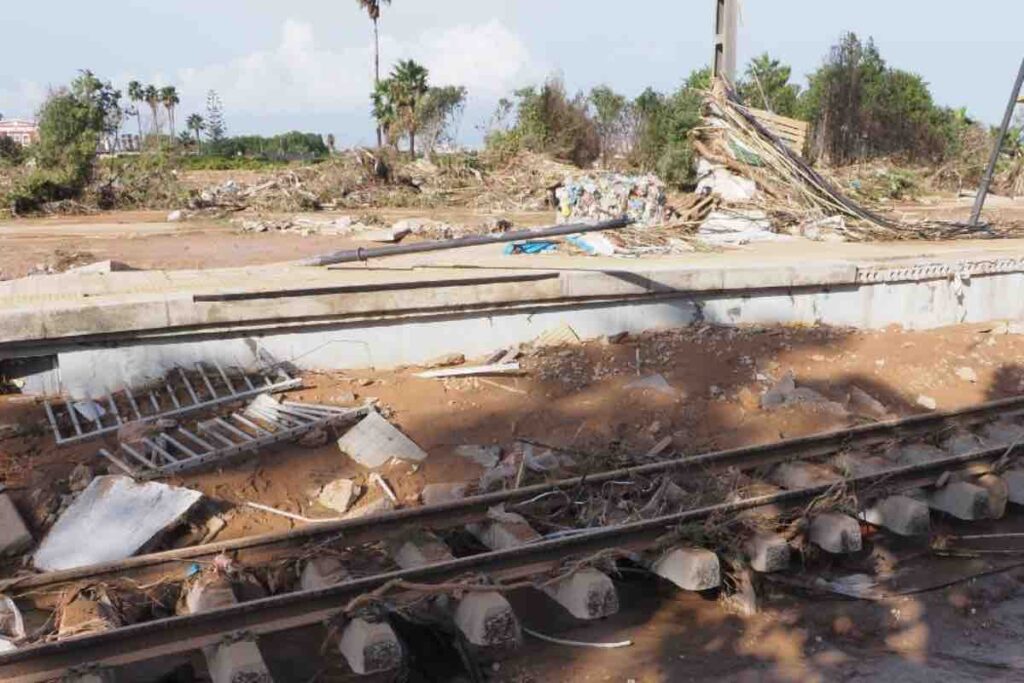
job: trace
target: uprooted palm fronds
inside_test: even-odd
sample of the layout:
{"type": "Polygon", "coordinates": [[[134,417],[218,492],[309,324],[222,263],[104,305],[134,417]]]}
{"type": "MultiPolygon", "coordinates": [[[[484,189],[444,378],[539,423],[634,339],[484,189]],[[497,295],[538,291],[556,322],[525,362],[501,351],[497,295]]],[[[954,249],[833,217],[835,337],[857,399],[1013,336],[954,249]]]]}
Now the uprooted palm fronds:
{"type": "Polygon", "coordinates": [[[762,194],[758,206],[788,223],[799,224],[840,216],[844,219],[839,230],[846,239],[858,240],[948,239],[966,237],[992,237],[995,233],[987,226],[974,227],[961,223],[927,221],[911,223],[890,218],[860,205],[845,195],[832,183],[794,152],[754,116],[723,83],[717,83],[707,95],[705,125],[693,132],[694,149],[709,161],[755,183],[762,194]]]}

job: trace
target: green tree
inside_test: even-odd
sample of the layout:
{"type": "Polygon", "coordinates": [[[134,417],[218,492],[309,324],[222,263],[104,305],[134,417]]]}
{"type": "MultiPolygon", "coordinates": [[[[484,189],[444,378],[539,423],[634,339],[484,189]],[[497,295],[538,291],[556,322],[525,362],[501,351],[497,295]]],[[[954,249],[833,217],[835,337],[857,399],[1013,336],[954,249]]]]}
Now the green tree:
{"type": "Polygon", "coordinates": [[[416,116],[419,126],[423,149],[429,154],[438,144],[454,144],[457,127],[464,109],[467,92],[466,88],[461,86],[444,86],[442,87],[431,87],[418,104],[416,116]]]}
{"type": "Polygon", "coordinates": [[[621,146],[621,139],[626,128],[625,118],[629,108],[629,103],[626,97],[613,91],[609,86],[601,85],[592,89],[588,98],[590,104],[594,111],[594,117],[601,143],[601,158],[606,162],[609,153],[621,146]]]}
{"type": "Polygon", "coordinates": [[[195,137],[195,141],[197,145],[201,145],[201,133],[206,127],[206,123],[203,117],[197,113],[193,113],[186,119],[186,128],[193,133],[195,137]]]}
{"type": "Polygon", "coordinates": [[[764,109],[783,116],[794,117],[798,116],[798,105],[800,94],[800,87],[796,84],[790,83],[792,69],[766,53],[756,56],[749,64],[743,78],[738,86],[738,92],[743,102],[750,106],[764,109]]]}
{"type": "MultiPolygon", "coordinates": [[[[379,21],[381,13],[381,5],[391,5],[391,0],[356,0],[360,8],[366,11],[373,24],[374,40],[374,81],[375,93],[380,81],[380,55],[379,32],[379,21]]],[[[382,144],[382,130],[379,117],[378,119],[377,136],[377,145],[379,148],[382,144]]]]}
{"type": "Polygon", "coordinates": [[[172,140],[175,136],[175,111],[178,104],[180,104],[180,98],[176,88],[173,86],[166,86],[161,89],[159,94],[161,103],[164,107],[168,116],[169,130],[172,140]]]}
{"type": "Polygon", "coordinates": [[[381,137],[378,142],[379,147],[385,139],[389,145],[397,145],[397,137],[395,133],[397,118],[397,112],[393,96],[392,84],[389,80],[377,82],[371,95],[372,114],[377,124],[378,133],[381,137]]]}
{"type": "Polygon", "coordinates": [[[150,109],[151,115],[151,133],[158,136],[161,131],[161,126],[159,121],[158,110],[161,102],[160,91],[154,85],[150,84],[144,87],[143,96],[144,100],[150,109]]]}
{"type": "Polygon", "coordinates": [[[139,105],[145,100],[145,88],[138,80],[132,80],[128,85],[128,96],[133,104],[132,110],[137,120],[139,143],[141,147],[143,136],[141,113],[141,109],[139,105]]]}
{"type": "Polygon", "coordinates": [[[223,106],[218,94],[215,90],[210,90],[207,95],[206,110],[206,129],[209,140],[212,144],[217,145],[226,138],[227,130],[223,113],[223,106]]]}
{"type": "Polygon", "coordinates": [[[389,88],[394,106],[397,124],[401,127],[401,132],[408,136],[411,156],[416,157],[415,141],[420,122],[418,117],[421,102],[429,91],[428,80],[429,73],[427,69],[412,59],[399,61],[393,69],[389,80],[389,88]]]}

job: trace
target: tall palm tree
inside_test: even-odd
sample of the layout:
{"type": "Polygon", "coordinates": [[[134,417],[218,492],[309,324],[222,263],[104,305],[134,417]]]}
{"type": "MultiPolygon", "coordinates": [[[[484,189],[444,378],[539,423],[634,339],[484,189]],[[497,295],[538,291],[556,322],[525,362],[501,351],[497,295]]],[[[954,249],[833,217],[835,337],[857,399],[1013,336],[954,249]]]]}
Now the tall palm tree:
{"type": "Polygon", "coordinates": [[[139,141],[140,148],[143,137],[141,115],[141,110],[138,105],[145,99],[145,89],[139,81],[133,80],[128,85],[128,94],[129,98],[133,103],[133,112],[136,117],[138,125],[139,141]]]}
{"type": "Polygon", "coordinates": [[[160,103],[160,92],[153,84],[145,86],[143,93],[143,99],[150,108],[152,119],[151,125],[153,134],[160,134],[160,129],[158,111],[158,107],[160,103]]]}
{"type": "Polygon", "coordinates": [[[195,138],[197,145],[201,144],[200,133],[207,127],[204,119],[199,113],[193,113],[187,118],[186,123],[187,128],[195,134],[195,138]]]}
{"type": "MultiPolygon", "coordinates": [[[[375,91],[380,82],[380,59],[379,36],[379,28],[378,24],[381,12],[381,5],[391,5],[391,0],[356,0],[360,8],[366,11],[373,24],[375,46],[374,67],[374,81],[375,91]]],[[[382,130],[379,124],[376,131],[377,137],[377,146],[381,148],[382,142],[382,130]]]]}
{"type": "Polygon", "coordinates": [[[170,132],[170,135],[173,141],[175,134],[175,108],[180,102],[180,98],[174,86],[165,86],[159,91],[160,99],[167,112],[170,132]]]}
{"type": "Polygon", "coordinates": [[[419,123],[418,117],[420,102],[429,90],[427,81],[429,72],[426,68],[413,60],[401,60],[396,64],[389,79],[392,85],[394,105],[410,142],[410,154],[414,160],[416,156],[415,145],[415,138],[419,123]]]}

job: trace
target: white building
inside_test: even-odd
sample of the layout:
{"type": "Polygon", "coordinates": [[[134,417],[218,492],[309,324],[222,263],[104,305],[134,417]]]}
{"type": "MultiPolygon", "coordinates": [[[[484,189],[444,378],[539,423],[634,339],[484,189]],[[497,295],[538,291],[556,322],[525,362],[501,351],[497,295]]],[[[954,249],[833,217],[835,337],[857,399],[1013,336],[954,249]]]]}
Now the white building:
{"type": "Polygon", "coordinates": [[[25,146],[29,145],[37,141],[39,136],[38,127],[34,121],[19,119],[0,119],[0,137],[8,137],[25,146]]]}

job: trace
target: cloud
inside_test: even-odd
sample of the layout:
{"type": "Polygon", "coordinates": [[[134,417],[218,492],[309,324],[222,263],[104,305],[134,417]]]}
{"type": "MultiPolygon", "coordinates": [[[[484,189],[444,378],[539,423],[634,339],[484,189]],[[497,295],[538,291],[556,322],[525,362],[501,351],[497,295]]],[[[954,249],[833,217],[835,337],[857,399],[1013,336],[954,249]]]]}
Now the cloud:
{"type": "Polygon", "coordinates": [[[46,98],[49,89],[40,84],[23,80],[18,82],[12,87],[4,88],[0,86],[0,113],[5,118],[34,118],[37,110],[46,98]]]}
{"type": "MultiPolygon", "coordinates": [[[[259,114],[303,113],[310,114],[369,109],[368,98],[372,83],[372,45],[337,48],[319,44],[311,23],[291,19],[284,22],[278,44],[223,63],[183,69],[173,79],[189,106],[198,110],[207,91],[216,89],[228,113],[259,114]]],[[[422,34],[410,40],[403,40],[386,34],[382,36],[382,70],[399,59],[414,58],[430,70],[432,83],[466,85],[472,98],[493,98],[543,73],[543,69],[534,61],[522,40],[497,20],[479,24],[463,24],[422,34]]]]}

